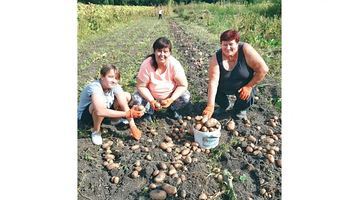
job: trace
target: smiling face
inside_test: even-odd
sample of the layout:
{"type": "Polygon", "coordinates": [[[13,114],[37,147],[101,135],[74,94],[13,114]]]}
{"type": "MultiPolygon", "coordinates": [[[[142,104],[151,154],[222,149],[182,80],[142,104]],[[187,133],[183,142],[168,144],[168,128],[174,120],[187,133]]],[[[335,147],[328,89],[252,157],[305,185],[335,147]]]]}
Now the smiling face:
{"type": "Polygon", "coordinates": [[[235,40],[234,38],[234,40],[226,41],[222,41],[221,43],[221,47],[223,54],[227,57],[232,57],[237,54],[238,48],[238,44],[235,40]]]}
{"type": "Polygon", "coordinates": [[[161,49],[156,49],[154,53],[155,54],[155,58],[158,65],[161,66],[162,64],[162,66],[166,65],[168,58],[170,55],[170,49],[166,47],[161,49]]]}
{"type": "Polygon", "coordinates": [[[110,69],[106,74],[105,76],[101,76],[101,84],[104,89],[110,89],[116,86],[117,85],[119,80],[118,80],[116,76],[117,76],[114,69],[110,69]]]}

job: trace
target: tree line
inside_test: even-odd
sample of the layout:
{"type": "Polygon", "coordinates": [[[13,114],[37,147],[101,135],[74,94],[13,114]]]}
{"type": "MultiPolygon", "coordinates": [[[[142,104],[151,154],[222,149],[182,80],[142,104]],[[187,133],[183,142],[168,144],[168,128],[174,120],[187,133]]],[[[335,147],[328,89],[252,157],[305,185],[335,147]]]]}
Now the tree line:
{"type": "Polygon", "coordinates": [[[78,2],[85,3],[99,4],[108,5],[132,5],[149,6],[153,6],[166,5],[174,3],[179,4],[200,3],[200,2],[213,3],[218,3],[222,4],[227,3],[258,3],[263,1],[265,0],[150,0],[100,0],[78,0],[78,2]]]}

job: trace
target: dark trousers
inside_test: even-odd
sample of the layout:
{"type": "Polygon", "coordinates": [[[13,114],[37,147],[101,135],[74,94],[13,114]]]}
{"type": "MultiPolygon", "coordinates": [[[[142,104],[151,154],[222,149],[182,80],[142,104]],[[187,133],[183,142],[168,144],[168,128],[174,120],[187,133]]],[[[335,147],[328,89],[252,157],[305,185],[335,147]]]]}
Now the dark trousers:
{"type": "Polygon", "coordinates": [[[226,109],[229,105],[229,101],[227,95],[234,95],[236,96],[236,100],[233,107],[233,111],[235,112],[239,112],[243,110],[247,110],[254,102],[255,88],[253,88],[249,98],[246,100],[244,100],[240,99],[239,95],[238,90],[230,92],[226,92],[226,93],[218,89],[215,100],[216,104],[218,104],[221,108],[226,109]]]}

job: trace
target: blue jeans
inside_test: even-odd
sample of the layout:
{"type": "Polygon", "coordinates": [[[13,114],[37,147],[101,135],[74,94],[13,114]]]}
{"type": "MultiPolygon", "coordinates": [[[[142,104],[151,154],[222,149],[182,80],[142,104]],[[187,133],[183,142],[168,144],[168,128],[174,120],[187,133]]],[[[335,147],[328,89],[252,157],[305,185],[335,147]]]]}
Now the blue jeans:
{"type": "Polygon", "coordinates": [[[226,109],[229,105],[229,101],[227,95],[234,95],[236,96],[236,100],[233,107],[233,111],[238,112],[242,111],[243,110],[247,110],[254,102],[255,88],[253,88],[251,92],[250,97],[246,100],[244,100],[240,99],[239,93],[238,90],[236,90],[231,92],[227,92],[219,91],[218,89],[216,96],[215,101],[221,108],[226,109]]]}

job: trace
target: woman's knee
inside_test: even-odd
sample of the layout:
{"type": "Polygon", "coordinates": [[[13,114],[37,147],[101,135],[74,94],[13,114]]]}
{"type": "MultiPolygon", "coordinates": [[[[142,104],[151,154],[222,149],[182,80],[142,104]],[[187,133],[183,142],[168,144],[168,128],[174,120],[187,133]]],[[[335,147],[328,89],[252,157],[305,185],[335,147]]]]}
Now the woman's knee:
{"type": "Polygon", "coordinates": [[[137,92],[135,92],[132,97],[133,104],[136,105],[144,104],[145,99],[137,92]]]}
{"type": "Polygon", "coordinates": [[[191,95],[189,91],[187,90],[178,98],[181,99],[184,104],[186,104],[190,102],[191,95]]]}
{"type": "Polygon", "coordinates": [[[187,89],[179,98],[174,101],[174,103],[172,107],[176,110],[182,108],[187,105],[190,101],[191,95],[189,91],[187,89]]]}

